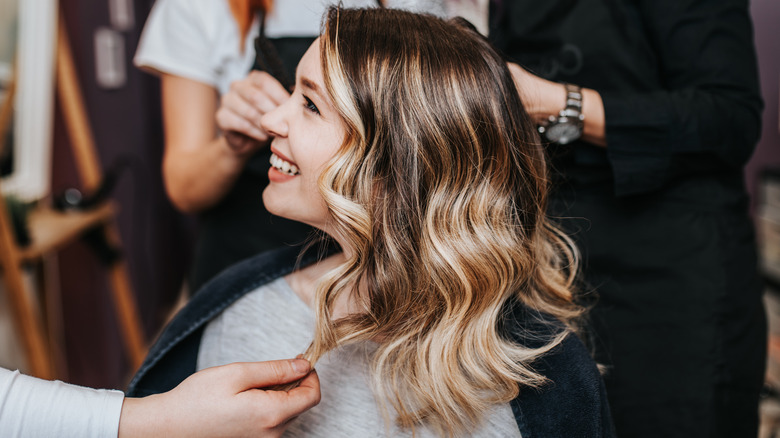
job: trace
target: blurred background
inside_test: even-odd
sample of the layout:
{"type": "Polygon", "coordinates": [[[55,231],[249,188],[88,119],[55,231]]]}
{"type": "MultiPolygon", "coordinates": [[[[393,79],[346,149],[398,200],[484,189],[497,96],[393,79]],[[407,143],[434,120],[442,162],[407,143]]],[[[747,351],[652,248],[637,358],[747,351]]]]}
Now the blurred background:
{"type": "MultiPolygon", "coordinates": [[[[109,194],[117,206],[116,223],[142,329],[148,341],[156,335],[180,294],[191,248],[190,243],[194,221],[177,213],[166,198],[161,178],[162,135],[158,79],[137,70],[131,62],[141,30],[154,0],[59,1],[71,47],[76,72],[98,159],[103,172],[115,175],[115,185],[109,194]]],[[[66,381],[96,387],[124,388],[132,371],[120,335],[104,257],[79,238],[46,257],[43,266],[28,266],[29,278],[46,303],[44,319],[52,338],[56,377],[66,381]]],[[[47,185],[40,203],[49,203],[70,188],[85,189],[76,163],[59,93],[54,93],[51,123],[46,123],[45,108],[36,110],[42,122],[32,121],[35,131],[49,130],[50,150],[37,157],[39,162],[49,163],[36,171],[47,185]]],[[[0,84],[7,93],[14,60],[19,68],[24,55],[40,55],[38,48],[23,38],[20,6],[32,9],[39,22],[32,24],[32,32],[55,41],[56,10],[47,15],[33,5],[37,0],[0,0],[0,84]],[[39,26],[51,26],[48,32],[39,26]]],[[[24,126],[15,120],[6,134],[6,148],[3,152],[3,192],[26,201],[41,194],[28,194],[24,188],[12,187],[14,174],[22,171],[12,149],[25,141],[24,126]]],[[[7,301],[0,303],[0,327],[4,328],[0,343],[0,365],[26,370],[26,365],[9,313],[7,301]]],[[[16,115],[20,117],[18,105],[25,97],[18,82],[16,115]]],[[[55,2],[38,2],[38,6],[56,9],[55,2]]],[[[49,57],[54,62],[56,49],[50,42],[49,57]]],[[[42,84],[30,84],[31,89],[46,87],[42,84]]]]}
{"type": "MultiPolygon", "coordinates": [[[[24,264],[24,281],[42,303],[42,323],[47,334],[46,348],[52,358],[54,377],[70,382],[95,387],[123,388],[134,371],[134,361],[126,354],[112,295],[113,275],[107,266],[116,256],[110,249],[120,249],[144,341],[151,342],[181,299],[184,275],[187,271],[196,221],[175,211],[164,193],[161,175],[163,143],[158,80],[131,65],[138,39],[153,0],[59,0],[59,4],[79,86],[78,97],[83,103],[97,163],[114,187],[106,191],[116,207],[108,217],[117,224],[107,232],[109,251],[82,233],[42,257],[42,262],[24,264]]],[[[1,130],[6,147],[0,151],[3,193],[10,218],[23,217],[32,200],[49,205],[75,195],[73,187],[89,195],[90,182],[84,182],[84,171],[74,151],[74,121],[65,116],[62,108],[74,103],[54,86],[58,78],[47,74],[63,48],[57,45],[57,3],[50,0],[0,0],[0,103],[16,89],[16,101],[7,130],[1,130]],[[14,82],[14,64],[21,79],[14,82]]],[[[753,216],[757,226],[767,282],[769,316],[780,313],[780,306],[773,301],[780,292],[780,93],[780,3],[776,0],[751,0],[765,109],[762,138],[744,176],[753,200],[753,216]]],[[[29,370],[8,300],[6,282],[0,284],[0,366],[29,370]]],[[[773,322],[769,329],[778,334],[770,343],[770,385],[780,387],[780,371],[780,327],[773,322]]]]}

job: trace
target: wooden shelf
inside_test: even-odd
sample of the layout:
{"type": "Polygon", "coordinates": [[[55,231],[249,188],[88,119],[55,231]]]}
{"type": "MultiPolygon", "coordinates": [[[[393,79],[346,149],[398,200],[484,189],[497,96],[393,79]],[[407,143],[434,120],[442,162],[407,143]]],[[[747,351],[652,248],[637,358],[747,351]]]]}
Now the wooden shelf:
{"type": "Polygon", "coordinates": [[[80,234],[97,225],[107,224],[115,217],[116,209],[112,203],[105,203],[90,210],[80,211],[75,210],[62,212],[54,210],[45,206],[35,208],[28,217],[28,225],[32,242],[27,246],[20,249],[18,254],[20,261],[24,262],[36,260],[42,255],[59,249],[76,239],[80,234]]]}

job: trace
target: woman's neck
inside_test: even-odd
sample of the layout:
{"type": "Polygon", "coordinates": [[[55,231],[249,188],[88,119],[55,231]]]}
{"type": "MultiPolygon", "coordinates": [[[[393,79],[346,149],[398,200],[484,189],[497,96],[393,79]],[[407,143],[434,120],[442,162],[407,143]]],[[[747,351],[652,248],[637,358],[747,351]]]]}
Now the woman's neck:
{"type": "MultiPolygon", "coordinates": [[[[314,309],[316,294],[319,284],[326,275],[343,264],[346,259],[345,253],[337,253],[322,260],[291,273],[284,277],[292,289],[308,307],[314,309]]],[[[357,301],[355,298],[355,292],[340,295],[334,305],[332,317],[335,320],[357,311],[357,301]]]]}

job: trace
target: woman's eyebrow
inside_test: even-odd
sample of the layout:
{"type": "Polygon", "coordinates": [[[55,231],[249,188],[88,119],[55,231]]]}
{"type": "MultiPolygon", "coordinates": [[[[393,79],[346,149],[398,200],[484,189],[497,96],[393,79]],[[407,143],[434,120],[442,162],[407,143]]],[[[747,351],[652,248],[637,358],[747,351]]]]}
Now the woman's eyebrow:
{"type": "Polygon", "coordinates": [[[301,85],[309,89],[318,95],[319,97],[324,99],[324,95],[322,94],[320,86],[315,82],[305,77],[301,77],[300,79],[301,85]]]}

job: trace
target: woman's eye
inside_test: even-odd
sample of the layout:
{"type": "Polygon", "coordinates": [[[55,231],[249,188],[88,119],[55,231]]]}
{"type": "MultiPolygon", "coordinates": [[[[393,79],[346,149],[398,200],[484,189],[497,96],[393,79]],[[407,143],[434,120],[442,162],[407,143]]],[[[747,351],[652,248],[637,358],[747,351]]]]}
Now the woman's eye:
{"type": "Polygon", "coordinates": [[[320,112],[316,105],[309,98],[304,95],[303,96],[303,97],[305,101],[304,107],[308,110],[318,115],[320,114],[320,112]]]}

